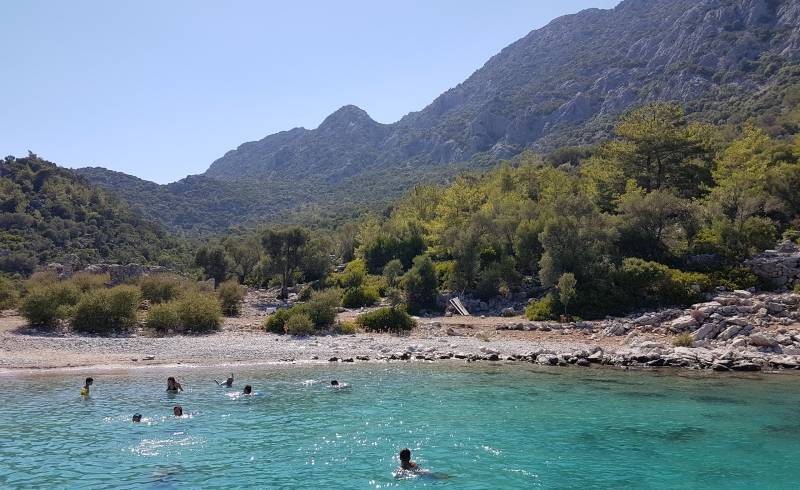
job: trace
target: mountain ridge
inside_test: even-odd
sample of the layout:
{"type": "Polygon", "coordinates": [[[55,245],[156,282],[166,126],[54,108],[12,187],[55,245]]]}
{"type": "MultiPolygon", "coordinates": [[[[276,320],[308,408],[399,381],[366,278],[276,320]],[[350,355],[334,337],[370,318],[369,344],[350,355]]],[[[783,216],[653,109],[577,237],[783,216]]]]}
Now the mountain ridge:
{"type": "MultiPolygon", "coordinates": [[[[241,144],[213,162],[201,176],[211,181],[195,180],[206,191],[217,192],[224,202],[238,185],[252,199],[265,201],[249,207],[243,221],[272,221],[300,207],[354,198],[344,193],[358,191],[357,182],[369,182],[371,195],[360,198],[359,206],[380,203],[420,181],[450,178],[454,169],[486,168],[487,163],[510,158],[526,150],[547,151],[562,146],[596,144],[609,136],[616,118],[634,106],[663,99],[684,104],[692,119],[710,122],[737,124],[756,116],[780,131],[787,112],[792,111],[793,88],[800,83],[800,0],[625,0],[613,9],[589,9],[556,19],[507,46],[459,84],[441,94],[426,107],[389,124],[376,123],[362,108],[347,104],[331,114],[315,129],[295,128],[241,144]],[[228,183],[213,191],[213,181],[228,183]]],[[[125,190],[92,170],[96,182],[117,193],[125,190]]],[[[133,206],[142,210],[150,205],[134,198],[133,206]]]]}

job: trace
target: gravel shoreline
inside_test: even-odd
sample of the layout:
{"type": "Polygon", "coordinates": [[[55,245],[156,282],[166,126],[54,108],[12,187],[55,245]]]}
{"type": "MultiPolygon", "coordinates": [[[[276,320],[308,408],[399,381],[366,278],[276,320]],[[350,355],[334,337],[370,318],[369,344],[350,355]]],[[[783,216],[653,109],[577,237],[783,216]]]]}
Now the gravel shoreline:
{"type": "Polygon", "coordinates": [[[140,334],[112,337],[86,336],[72,333],[56,334],[29,329],[22,318],[13,314],[0,318],[0,375],[67,370],[121,370],[178,366],[185,368],[230,365],[253,365],[281,363],[407,361],[513,362],[580,368],[603,366],[626,368],[685,368],[709,371],[776,371],[799,370],[800,364],[798,357],[763,352],[757,349],[733,350],[723,345],[694,348],[671,346],[671,336],[641,332],[626,337],[598,336],[581,330],[523,331],[508,330],[507,326],[523,319],[469,317],[420,319],[420,326],[407,336],[380,334],[331,335],[301,338],[269,334],[253,326],[260,324],[240,318],[228,320],[220,332],[207,335],[181,335],[154,337],[140,334]]]}

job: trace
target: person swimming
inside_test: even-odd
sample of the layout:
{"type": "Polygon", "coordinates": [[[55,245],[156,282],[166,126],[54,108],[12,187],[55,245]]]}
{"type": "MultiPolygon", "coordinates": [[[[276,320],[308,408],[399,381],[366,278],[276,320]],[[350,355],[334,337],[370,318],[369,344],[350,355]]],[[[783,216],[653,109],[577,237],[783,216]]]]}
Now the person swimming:
{"type": "Polygon", "coordinates": [[[219,382],[215,379],[214,381],[216,382],[218,386],[224,386],[229,388],[232,387],[234,381],[234,377],[232,373],[225,381],[226,382],[222,383],[219,382]]]}
{"type": "Polygon", "coordinates": [[[178,405],[176,405],[173,409],[173,415],[176,417],[182,417],[183,415],[183,411],[182,406],[178,405]]]}
{"type": "Polygon", "coordinates": [[[407,471],[419,471],[419,467],[416,462],[411,460],[411,452],[409,448],[405,448],[400,451],[399,455],[400,461],[400,469],[407,471]]]}
{"type": "Polygon", "coordinates": [[[93,378],[89,377],[88,376],[85,380],[85,385],[81,388],[80,393],[80,395],[84,397],[88,397],[90,393],[90,387],[93,383],[93,378]]]}
{"type": "Polygon", "coordinates": [[[252,395],[252,386],[250,385],[245,385],[243,392],[243,395],[252,395]]]}
{"type": "Polygon", "coordinates": [[[181,384],[173,377],[169,377],[167,381],[167,387],[166,391],[172,393],[176,393],[179,391],[183,391],[181,384]]]}
{"type": "Polygon", "coordinates": [[[138,414],[134,414],[132,418],[132,422],[137,423],[141,422],[142,416],[143,415],[136,413],[138,414]]]}
{"type": "Polygon", "coordinates": [[[350,386],[349,384],[345,383],[341,383],[337,380],[332,380],[330,383],[331,388],[337,389],[344,388],[349,388],[350,386]]]}

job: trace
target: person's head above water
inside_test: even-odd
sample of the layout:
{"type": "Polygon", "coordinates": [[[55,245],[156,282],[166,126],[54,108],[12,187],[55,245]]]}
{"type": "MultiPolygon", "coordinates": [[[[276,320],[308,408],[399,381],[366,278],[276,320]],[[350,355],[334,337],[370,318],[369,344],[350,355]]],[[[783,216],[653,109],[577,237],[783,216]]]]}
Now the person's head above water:
{"type": "Polygon", "coordinates": [[[134,414],[132,418],[132,421],[136,423],[141,422],[142,415],[137,413],[138,414],[134,414]]]}
{"type": "Polygon", "coordinates": [[[178,405],[176,405],[173,409],[173,413],[175,417],[179,417],[183,416],[183,411],[182,406],[178,405]]]}
{"type": "Polygon", "coordinates": [[[250,385],[245,385],[243,393],[247,395],[252,394],[252,386],[250,385]]]}
{"type": "Polygon", "coordinates": [[[405,448],[400,451],[399,455],[401,466],[401,468],[405,470],[416,469],[417,467],[416,463],[411,460],[411,452],[409,448],[405,448]]]}
{"type": "Polygon", "coordinates": [[[93,378],[91,377],[87,377],[85,380],[85,386],[87,387],[93,384],[93,378]]]}
{"type": "Polygon", "coordinates": [[[339,384],[340,383],[336,380],[332,380],[330,384],[333,386],[338,386],[339,384]]]}
{"type": "Polygon", "coordinates": [[[183,390],[182,389],[180,385],[176,380],[174,377],[168,377],[167,382],[167,391],[178,391],[179,389],[183,390]]]}

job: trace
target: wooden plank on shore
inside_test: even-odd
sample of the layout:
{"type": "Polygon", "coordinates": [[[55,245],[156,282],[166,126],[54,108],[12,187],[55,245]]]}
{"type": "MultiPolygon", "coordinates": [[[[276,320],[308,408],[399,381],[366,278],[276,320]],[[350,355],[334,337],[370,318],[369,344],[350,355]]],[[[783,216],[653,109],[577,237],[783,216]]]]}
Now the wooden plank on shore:
{"type": "Polygon", "coordinates": [[[459,314],[463,316],[468,316],[470,315],[468,311],[458,297],[453,297],[455,298],[450,299],[450,303],[459,314]]]}

